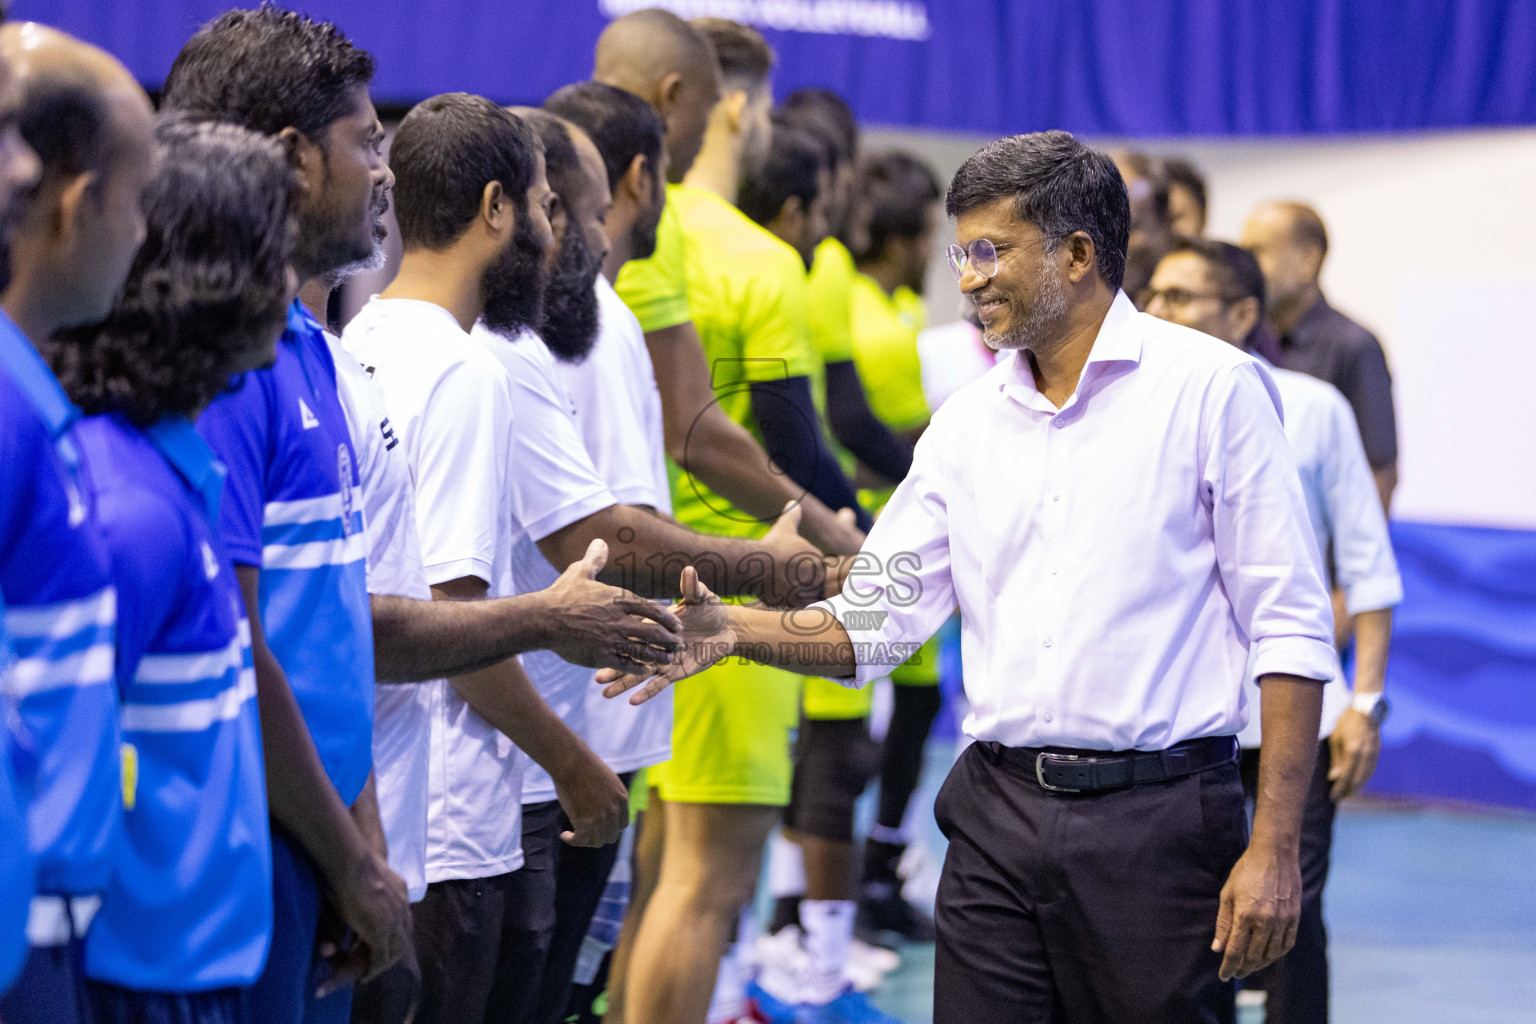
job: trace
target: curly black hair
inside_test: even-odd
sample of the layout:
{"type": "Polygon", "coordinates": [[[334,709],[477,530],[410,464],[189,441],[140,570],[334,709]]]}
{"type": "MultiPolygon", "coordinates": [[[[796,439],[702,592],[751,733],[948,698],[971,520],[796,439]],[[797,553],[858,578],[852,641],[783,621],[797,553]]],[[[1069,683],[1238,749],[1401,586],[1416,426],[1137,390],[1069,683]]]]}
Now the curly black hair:
{"type": "Polygon", "coordinates": [[[69,396],[88,414],[116,411],[143,427],[170,413],[193,414],[229,386],[232,360],[253,348],[261,335],[274,336],[281,329],[289,300],[287,271],[296,232],[291,213],[298,185],[282,148],[273,140],[236,125],[168,118],[156,128],[158,173],[143,198],[148,232],[109,316],[103,323],[58,333],[45,349],[69,396]]]}

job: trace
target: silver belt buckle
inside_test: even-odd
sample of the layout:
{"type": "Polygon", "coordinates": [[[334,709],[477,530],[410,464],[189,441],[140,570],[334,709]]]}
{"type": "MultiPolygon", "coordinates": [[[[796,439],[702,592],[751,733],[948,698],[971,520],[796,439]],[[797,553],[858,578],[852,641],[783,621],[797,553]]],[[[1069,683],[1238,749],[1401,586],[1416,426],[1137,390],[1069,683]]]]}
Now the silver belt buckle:
{"type": "Polygon", "coordinates": [[[1051,784],[1046,780],[1043,770],[1044,759],[1048,756],[1074,761],[1080,760],[1080,755],[1056,754],[1049,754],[1043,751],[1037,754],[1035,769],[1038,784],[1043,788],[1053,792],[1076,793],[1082,792],[1077,788],[1056,786],[1051,784]]]}

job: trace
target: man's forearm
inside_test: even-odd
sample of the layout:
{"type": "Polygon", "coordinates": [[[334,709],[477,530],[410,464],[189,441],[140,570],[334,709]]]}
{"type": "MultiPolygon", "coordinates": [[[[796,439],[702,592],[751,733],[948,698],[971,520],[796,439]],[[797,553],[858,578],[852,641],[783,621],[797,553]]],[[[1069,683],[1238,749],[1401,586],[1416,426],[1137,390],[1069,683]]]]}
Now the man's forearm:
{"type": "Polygon", "coordinates": [[[576,522],[539,542],[540,549],[554,565],[573,560],[595,539],[603,539],[609,546],[609,559],[598,579],[651,598],[676,598],[681,568],[693,564],[705,585],[717,594],[768,597],[780,603],[807,604],[825,596],[826,569],[823,560],[807,556],[788,566],[775,566],[773,552],[758,540],[701,534],[685,526],[632,506],[616,505],[576,522]],[[788,572],[794,592],[787,595],[778,594],[776,584],[788,572]]]}
{"type": "Polygon", "coordinates": [[[388,846],[378,802],[375,776],[371,771],[362,791],[352,805],[351,814],[353,820],[369,847],[380,859],[387,860],[388,854],[388,846]]]}
{"type": "Polygon", "coordinates": [[[383,595],[371,596],[377,682],[386,683],[410,683],[463,674],[488,667],[515,655],[546,647],[558,624],[549,603],[540,592],[512,597],[470,601],[430,601],[383,595]]]}
{"type": "Polygon", "coordinates": [[[1392,500],[1399,478],[1397,464],[1394,462],[1386,466],[1372,470],[1383,509],[1390,517],[1390,509],[1392,500]]]}
{"type": "Polygon", "coordinates": [[[1264,741],[1260,759],[1258,789],[1253,827],[1253,844],[1266,844],[1275,849],[1294,850],[1299,846],[1303,805],[1309,787],[1317,753],[1323,690],[1321,682],[1280,674],[1268,674],[1259,679],[1261,723],[1264,741]]]}
{"type": "Polygon", "coordinates": [[[732,654],[798,674],[834,679],[852,678],[858,670],[854,644],[846,630],[831,614],[820,608],[784,611],[731,605],[727,610],[728,619],[735,634],[732,654]]]}
{"type": "Polygon", "coordinates": [[[452,677],[448,680],[457,693],[488,723],[504,735],[555,778],[561,778],[566,767],[582,749],[584,744],[546,703],[516,660],[509,659],[485,669],[452,677]]]}
{"type": "Polygon", "coordinates": [[[1362,612],[1355,616],[1355,673],[1354,690],[1358,693],[1375,693],[1383,690],[1390,643],[1392,612],[1391,608],[1362,612]]]}

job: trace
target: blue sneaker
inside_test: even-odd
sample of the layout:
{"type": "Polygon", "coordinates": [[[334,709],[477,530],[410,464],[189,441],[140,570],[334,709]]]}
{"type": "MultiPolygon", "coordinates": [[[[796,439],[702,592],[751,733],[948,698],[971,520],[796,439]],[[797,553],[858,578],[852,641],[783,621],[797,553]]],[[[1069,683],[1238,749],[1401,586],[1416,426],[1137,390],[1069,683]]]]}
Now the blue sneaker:
{"type": "Polygon", "coordinates": [[[846,990],[830,1003],[823,1005],[802,1004],[796,1009],[795,1024],[904,1024],[900,1020],[877,1009],[869,1000],[867,995],[850,988],[846,990]]]}
{"type": "Polygon", "coordinates": [[[797,1007],[778,999],[765,990],[755,979],[747,985],[746,994],[759,1016],[770,1024],[796,1024],[797,1007]]]}

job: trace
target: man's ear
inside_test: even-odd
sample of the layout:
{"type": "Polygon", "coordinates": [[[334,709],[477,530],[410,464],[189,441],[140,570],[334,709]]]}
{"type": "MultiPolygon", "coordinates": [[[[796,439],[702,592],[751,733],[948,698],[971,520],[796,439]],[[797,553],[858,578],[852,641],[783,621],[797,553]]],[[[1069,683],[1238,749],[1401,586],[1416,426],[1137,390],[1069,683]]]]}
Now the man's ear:
{"type": "Polygon", "coordinates": [[[654,175],[655,169],[644,154],[636,154],[616,185],[613,193],[616,202],[622,193],[627,195],[630,202],[637,206],[644,206],[648,204],[654,188],[654,175]]]}
{"type": "Polygon", "coordinates": [[[67,243],[74,238],[80,223],[81,208],[87,201],[89,190],[98,179],[95,171],[87,171],[56,183],[53,188],[39,191],[37,201],[49,202],[49,193],[53,194],[49,213],[51,234],[67,243]]]}
{"type": "Polygon", "coordinates": [[[799,196],[791,196],[786,199],[774,219],[771,231],[785,240],[798,237],[803,230],[807,211],[799,196]]]}
{"type": "Polygon", "coordinates": [[[515,221],[515,210],[507,195],[501,182],[492,180],[484,186],[480,208],[480,217],[491,233],[500,234],[513,229],[515,221]]]}
{"type": "Polygon", "coordinates": [[[1320,277],[1321,269],[1326,255],[1321,248],[1314,246],[1306,246],[1301,249],[1303,259],[1310,279],[1316,282],[1320,277]]]}
{"type": "Polygon", "coordinates": [[[275,138],[284,151],[299,183],[302,195],[309,196],[317,194],[322,186],[324,170],[324,155],[321,148],[294,126],[283,128],[275,138]]]}
{"type": "Polygon", "coordinates": [[[1095,271],[1096,259],[1096,246],[1089,235],[1082,231],[1074,231],[1063,240],[1061,247],[1066,250],[1068,259],[1067,270],[1068,279],[1073,284],[1081,283],[1087,276],[1095,271]]]}
{"type": "Polygon", "coordinates": [[[1233,336],[1242,339],[1247,338],[1260,321],[1258,298],[1249,296],[1233,304],[1229,313],[1230,320],[1233,336]]]}
{"type": "Polygon", "coordinates": [[[677,103],[682,87],[682,75],[676,71],[664,76],[656,83],[651,100],[652,104],[665,120],[672,107],[677,103]]]}

